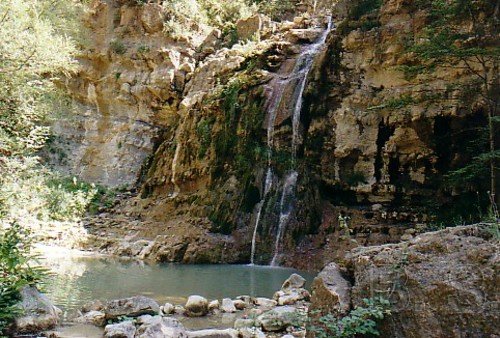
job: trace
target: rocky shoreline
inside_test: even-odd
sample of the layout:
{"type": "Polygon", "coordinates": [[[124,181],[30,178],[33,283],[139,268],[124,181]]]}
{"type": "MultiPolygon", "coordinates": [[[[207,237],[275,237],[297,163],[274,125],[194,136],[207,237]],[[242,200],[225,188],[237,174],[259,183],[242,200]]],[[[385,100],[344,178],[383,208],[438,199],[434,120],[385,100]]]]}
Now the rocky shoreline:
{"type": "MultiPolygon", "coordinates": [[[[310,293],[304,288],[306,280],[298,274],[292,274],[283,284],[281,289],[275,293],[273,298],[243,296],[213,300],[197,295],[190,296],[184,305],[176,305],[169,303],[161,305],[154,300],[144,296],[137,296],[103,302],[98,300],[83,306],[78,317],[70,321],[69,325],[76,324],[93,325],[101,330],[102,336],[107,338],[162,337],[168,338],[181,337],[197,338],[206,337],[244,337],[305,337],[306,333],[305,328],[310,301],[310,293]],[[225,324],[223,328],[210,328],[210,324],[202,330],[189,330],[183,325],[183,321],[201,317],[215,319],[225,324]]],[[[18,319],[16,323],[16,331],[20,334],[28,332],[44,331],[43,336],[57,338],[66,336],[57,331],[56,326],[59,322],[60,311],[35,289],[31,287],[25,297],[36,300],[29,315],[18,319]],[[40,302],[41,296],[45,301],[40,302]]]]}

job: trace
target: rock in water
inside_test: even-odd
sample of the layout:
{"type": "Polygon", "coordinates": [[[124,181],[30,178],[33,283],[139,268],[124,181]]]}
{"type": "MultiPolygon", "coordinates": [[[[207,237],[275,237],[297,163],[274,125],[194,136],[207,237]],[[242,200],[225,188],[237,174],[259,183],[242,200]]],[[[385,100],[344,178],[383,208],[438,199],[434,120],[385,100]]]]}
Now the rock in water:
{"type": "Polygon", "coordinates": [[[180,322],[173,318],[169,318],[158,316],[153,316],[155,317],[146,318],[143,320],[136,333],[136,338],[179,338],[188,337],[186,330],[180,322]]]}
{"type": "Polygon", "coordinates": [[[91,311],[84,314],[76,319],[76,322],[95,325],[96,326],[100,327],[104,327],[106,323],[106,314],[100,311],[91,311]]]}
{"type": "Polygon", "coordinates": [[[119,317],[125,316],[130,317],[137,317],[143,315],[156,315],[160,312],[160,308],[157,302],[150,298],[142,296],[137,296],[129,298],[109,301],[104,307],[103,311],[106,315],[106,319],[115,319],[119,317]]]}
{"type": "Polygon", "coordinates": [[[233,301],[229,298],[224,298],[222,301],[222,303],[221,310],[226,313],[233,313],[237,311],[233,301]]]}
{"type": "Polygon", "coordinates": [[[170,315],[175,313],[175,306],[173,304],[169,303],[164,303],[166,304],[161,307],[161,311],[163,315],[170,315]]]}
{"type": "Polygon", "coordinates": [[[301,276],[295,273],[294,273],[284,282],[282,286],[282,290],[295,289],[303,288],[306,282],[306,280],[301,276]]]}
{"type": "Polygon", "coordinates": [[[220,304],[219,300],[214,300],[210,302],[208,306],[209,310],[213,312],[219,310],[220,306],[220,304]]]}
{"type": "Polygon", "coordinates": [[[21,291],[22,300],[20,306],[23,312],[23,316],[15,320],[15,330],[21,333],[34,332],[38,332],[54,328],[58,323],[61,310],[54,306],[49,299],[34,287],[26,286],[21,291]]]}
{"type": "Polygon", "coordinates": [[[136,331],[136,329],[132,321],[126,321],[120,323],[107,325],[105,328],[104,336],[107,338],[134,338],[136,331]]]}
{"type": "Polygon", "coordinates": [[[257,297],[256,299],[255,297],[254,303],[255,305],[260,306],[266,308],[271,308],[277,305],[277,301],[268,298],[262,297],[257,297]]]}
{"type": "Polygon", "coordinates": [[[206,315],[208,312],[208,300],[205,298],[201,296],[195,295],[191,295],[188,299],[185,306],[185,313],[187,316],[194,317],[198,317],[206,315]]]}

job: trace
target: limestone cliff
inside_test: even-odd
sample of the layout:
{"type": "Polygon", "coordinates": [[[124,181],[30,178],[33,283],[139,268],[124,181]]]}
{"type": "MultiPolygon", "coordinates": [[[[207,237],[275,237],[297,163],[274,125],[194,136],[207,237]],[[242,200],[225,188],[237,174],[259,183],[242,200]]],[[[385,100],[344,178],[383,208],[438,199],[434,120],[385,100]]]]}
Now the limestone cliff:
{"type": "Polygon", "coordinates": [[[444,208],[454,206],[456,194],[438,184],[444,173],[468,160],[459,151],[467,141],[476,137],[473,127],[485,124],[485,115],[473,97],[467,102],[455,99],[459,93],[448,91],[447,84],[465,77],[460,71],[439,71],[431,75],[407,78],[399,67],[409,59],[404,50],[405,40],[422,30],[427,20],[426,12],[411,1],[389,0],[354,18],[352,9],[364,2],[303,1],[279,23],[259,14],[238,22],[231,33],[208,27],[187,38],[175,37],[164,29],[169,15],[160,4],[95,0],[86,20],[92,35],[91,46],[81,57],[81,71],[66,82],[78,112],[54,126],[59,137],[53,143],[59,167],[87,180],[114,187],[125,185],[135,190],[115,208],[87,221],[92,246],[114,253],[164,261],[203,262],[249,262],[252,238],[256,239],[255,256],[257,263],[269,263],[276,250],[275,243],[283,210],[287,173],[295,171],[297,183],[280,243],[282,263],[315,270],[355,246],[388,243],[411,237],[429,219],[430,204],[444,208]],[[295,122],[296,97],[301,78],[293,73],[305,52],[318,40],[326,28],[329,14],[333,15],[334,26],[317,52],[304,84],[299,120],[295,122]],[[268,190],[266,169],[272,166],[273,176],[268,190]],[[432,101],[431,93],[444,93],[432,101]],[[462,138],[451,137],[460,131],[462,138]],[[279,102],[274,99],[281,90],[279,102]]]}

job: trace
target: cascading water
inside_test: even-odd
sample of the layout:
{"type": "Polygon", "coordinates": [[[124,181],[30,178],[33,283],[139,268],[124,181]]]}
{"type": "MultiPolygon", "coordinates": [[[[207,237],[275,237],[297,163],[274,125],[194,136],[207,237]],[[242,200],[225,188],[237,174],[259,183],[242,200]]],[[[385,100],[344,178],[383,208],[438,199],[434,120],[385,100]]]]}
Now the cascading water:
{"type": "MultiPolygon", "coordinates": [[[[271,189],[273,180],[272,161],[271,162],[272,155],[274,128],[278,109],[282,101],[285,88],[293,82],[299,81],[294,91],[292,106],[294,110],[292,116],[292,161],[294,168],[296,164],[297,149],[300,143],[299,132],[300,122],[300,118],[303,102],[303,94],[305,89],[308,76],[311,70],[315,56],[319,53],[325,42],[332,25],[330,16],[329,16],[327,27],[323,32],[320,38],[314,43],[308,46],[302,51],[290,76],[278,80],[272,93],[270,104],[268,110],[267,133],[268,155],[268,167],[267,171],[263,197],[258,206],[252,242],[251,264],[254,264],[256,245],[256,237],[263,208],[267,195],[271,189]]],[[[284,231],[287,224],[293,211],[294,205],[295,191],[298,175],[297,171],[293,169],[286,176],[283,182],[282,192],[279,207],[280,215],[273,256],[270,265],[273,266],[279,264],[280,246],[284,236],[284,231]]]]}

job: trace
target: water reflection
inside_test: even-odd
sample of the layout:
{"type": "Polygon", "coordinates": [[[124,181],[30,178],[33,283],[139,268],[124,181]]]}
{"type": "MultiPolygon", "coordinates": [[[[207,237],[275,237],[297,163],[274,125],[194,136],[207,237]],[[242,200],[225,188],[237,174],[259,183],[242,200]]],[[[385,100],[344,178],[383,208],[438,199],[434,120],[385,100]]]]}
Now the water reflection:
{"type": "MultiPolygon", "coordinates": [[[[178,304],[183,303],[189,295],[198,294],[210,299],[220,299],[224,297],[235,297],[239,295],[245,295],[271,297],[275,291],[279,289],[284,280],[296,270],[286,268],[240,265],[178,265],[174,264],[158,265],[150,265],[139,262],[125,262],[111,259],[80,257],[52,257],[46,259],[45,263],[55,274],[46,287],[46,291],[56,304],[64,310],[67,318],[73,315],[85,303],[92,300],[106,300],[127,297],[135,295],[143,295],[151,297],[162,303],[167,301],[178,304]]],[[[300,273],[310,281],[312,276],[306,273],[300,273]]]]}

